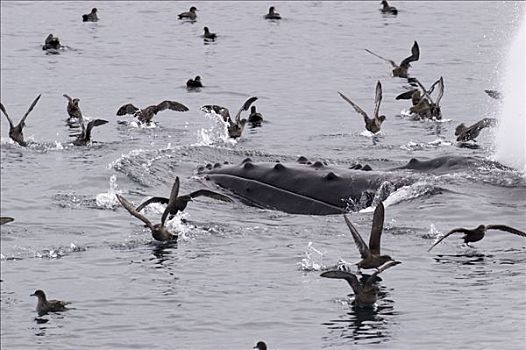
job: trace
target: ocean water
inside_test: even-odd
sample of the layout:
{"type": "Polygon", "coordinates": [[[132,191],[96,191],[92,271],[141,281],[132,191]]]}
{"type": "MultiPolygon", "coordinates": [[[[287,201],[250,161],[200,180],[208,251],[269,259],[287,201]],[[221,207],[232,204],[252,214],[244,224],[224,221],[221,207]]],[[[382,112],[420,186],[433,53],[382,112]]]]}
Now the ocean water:
{"type": "MultiPolygon", "coordinates": [[[[526,240],[497,230],[469,248],[455,234],[427,253],[436,236],[456,227],[473,228],[480,224],[504,224],[526,230],[526,179],[521,171],[493,165],[422,176],[417,183],[394,193],[387,200],[382,250],[403,263],[383,273],[376,309],[363,313],[351,308],[352,291],[345,282],[320,278],[319,273],[343,260],[352,264],[360,258],[342,215],[320,216],[297,215],[198,198],[168,224],[181,235],[176,246],[157,245],[142,224],[117,204],[115,192],[137,204],[151,195],[168,195],[175,176],[181,178],[181,194],[213,186],[196,173],[197,167],[209,163],[244,160],[292,162],[301,155],[345,168],[357,161],[381,170],[403,165],[412,158],[429,159],[443,155],[503,160],[496,150],[503,149],[509,164],[524,164],[524,134],[515,128],[525,116],[509,97],[510,80],[525,83],[510,72],[524,72],[524,52],[515,39],[525,15],[524,2],[392,2],[400,11],[396,17],[382,15],[376,2],[59,2],[1,1],[1,101],[13,119],[18,120],[39,93],[42,97],[27,119],[24,134],[31,143],[26,149],[9,140],[7,119],[1,116],[1,215],[15,217],[15,221],[1,227],[1,349],[214,349],[248,349],[264,339],[271,349],[352,349],[387,348],[524,349],[526,345],[526,240]],[[422,53],[409,72],[427,86],[444,77],[443,122],[413,121],[401,116],[410,104],[393,99],[409,85],[404,79],[390,77],[391,66],[364,51],[365,47],[397,62],[408,56],[415,39],[422,53]],[[221,124],[198,108],[215,103],[235,112],[249,96],[258,96],[257,106],[266,121],[261,128],[248,129],[235,143],[227,139],[221,124]],[[64,93],[77,98],[86,117],[108,119],[109,123],[93,130],[94,143],[83,148],[71,145],[64,93]],[[117,123],[128,118],[114,115],[120,106],[130,102],[142,107],[169,99],[188,105],[189,112],[160,111],[155,126],[146,128],[117,123]],[[336,92],[341,91],[367,111],[373,111],[375,85],[378,80],[384,85],[381,113],[387,115],[380,136],[373,138],[364,133],[363,120],[336,92]],[[473,148],[458,147],[453,131],[460,122],[471,124],[485,117],[499,117],[499,129],[484,129],[473,148]],[[72,310],[36,318],[34,289],[43,289],[49,298],[71,301],[72,310]],[[40,47],[51,32],[68,48],[56,55],[46,55],[40,47]],[[178,21],[176,15],[194,5],[199,9],[196,23],[178,21]],[[187,92],[185,81],[199,74],[205,87],[198,92],[187,92]],[[95,6],[99,9],[99,23],[81,23],[81,16],[95,6]],[[203,25],[220,36],[214,43],[204,44],[201,36],[203,25]],[[272,4],[284,18],[277,23],[262,18],[272,4]],[[506,98],[500,102],[487,97],[483,89],[502,90],[506,98]],[[509,122],[510,109],[517,123],[509,122]]],[[[350,216],[366,240],[371,229],[371,209],[350,216]]],[[[163,206],[151,206],[145,214],[153,220],[160,218],[163,206]]]]}

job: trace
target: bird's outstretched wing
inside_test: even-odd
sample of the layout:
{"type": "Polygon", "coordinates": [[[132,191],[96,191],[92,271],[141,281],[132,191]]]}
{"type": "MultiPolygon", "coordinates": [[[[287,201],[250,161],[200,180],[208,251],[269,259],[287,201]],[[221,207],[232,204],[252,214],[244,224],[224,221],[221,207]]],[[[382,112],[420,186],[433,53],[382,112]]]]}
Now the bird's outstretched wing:
{"type": "Polygon", "coordinates": [[[499,230],[504,231],[518,235],[524,237],[526,237],[526,233],[522,231],[516,229],[506,225],[487,225],[486,228],[488,230],[492,229],[493,230],[499,230]]]}
{"type": "Polygon", "coordinates": [[[436,101],[436,105],[438,106],[442,97],[443,97],[444,91],[444,86],[443,77],[439,77],[441,78],[438,81],[438,95],[436,101]]]}
{"type": "Polygon", "coordinates": [[[393,60],[387,59],[367,49],[365,49],[365,51],[385,61],[391,64],[393,68],[396,68],[397,66],[395,62],[393,60]]]}
{"type": "Polygon", "coordinates": [[[146,224],[149,228],[153,230],[153,226],[151,222],[144,216],[135,210],[134,206],[128,201],[123,197],[118,194],[116,194],[116,196],[119,201],[126,210],[133,216],[137,218],[146,224]]]}
{"type": "Polygon", "coordinates": [[[241,118],[240,117],[242,112],[247,110],[249,109],[251,104],[259,98],[257,97],[251,97],[245,101],[236,115],[235,118],[236,123],[239,124],[241,120],[241,118]]]}
{"type": "Polygon", "coordinates": [[[378,81],[376,86],[375,93],[375,105],[374,110],[373,117],[376,118],[378,117],[380,105],[382,100],[382,87],[380,81],[378,81]]]}
{"type": "Polygon", "coordinates": [[[362,115],[366,124],[368,123],[370,119],[366,112],[364,111],[357,105],[344,95],[340,92],[337,93],[354,108],[356,112],[362,115]]]}
{"type": "Polygon", "coordinates": [[[412,89],[407,91],[403,93],[402,93],[395,97],[396,100],[404,100],[411,99],[413,95],[417,90],[416,89],[412,89]]]}
{"type": "Polygon", "coordinates": [[[339,279],[343,279],[347,281],[353,290],[354,294],[356,295],[360,293],[362,289],[362,288],[358,279],[354,274],[346,271],[336,270],[330,270],[332,271],[327,271],[320,274],[321,277],[339,279]]]}
{"type": "Polygon", "coordinates": [[[96,119],[91,121],[87,124],[87,125],[85,133],[85,137],[88,141],[89,140],[91,136],[91,132],[93,128],[93,127],[103,125],[109,122],[106,120],[100,119],[96,119]]]}
{"type": "Polygon", "coordinates": [[[434,247],[438,244],[443,240],[452,234],[455,233],[459,232],[460,233],[469,234],[471,231],[464,228],[457,228],[450,231],[444,235],[442,236],[436,241],[434,243],[428,250],[428,252],[434,247]]]}
{"type": "Polygon", "coordinates": [[[392,260],[394,261],[389,261],[389,262],[383,265],[378,269],[367,279],[366,284],[369,285],[373,284],[375,282],[376,278],[377,275],[381,273],[387,269],[396,265],[401,264],[401,262],[400,261],[396,261],[392,260]]]}
{"type": "Polygon", "coordinates": [[[213,112],[221,116],[225,122],[231,122],[229,111],[226,107],[224,107],[216,105],[206,105],[201,107],[201,110],[207,113],[211,113],[213,112]]]}
{"type": "Polygon", "coordinates": [[[0,102],[0,109],[6,117],[9,123],[11,129],[14,128],[14,125],[11,119],[8,115],[4,106],[0,102]]]}
{"type": "Polygon", "coordinates": [[[14,218],[8,217],[0,217],[0,225],[3,225],[10,222],[14,221],[14,218]]]}
{"type": "Polygon", "coordinates": [[[63,94],[63,98],[64,97],[70,102],[74,101],[73,100],[69,95],[65,94],[63,94]]]}
{"type": "Polygon", "coordinates": [[[375,254],[380,255],[380,249],[381,235],[383,230],[384,220],[384,214],[385,210],[382,201],[377,206],[374,212],[371,233],[369,243],[369,249],[371,254],[375,254]]]}
{"type": "Polygon", "coordinates": [[[169,201],[169,199],[164,197],[153,197],[149,199],[140,204],[136,209],[139,212],[147,206],[152,203],[156,203],[167,204],[169,201]]]}
{"type": "Polygon", "coordinates": [[[184,105],[178,102],[174,101],[165,100],[157,105],[156,107],[156,111],[158,112],[167,109],[173,110],[181,112],[188,111],[189,109],[184,105]]]}
{"type": "Polygon", "coordinates": [[[33,109],[35,107],[41,96],[41,94],[37,96],[30,106],[27,111],[21,119],[18,125],[23,127],[25,124],[25,120],[29,114],[33,109]]]}
{"type": "Polygon", "coordinates": [[[418,61],[420,52],[419,51],[419,47],[416,41],[415,41],[412,48],[412,52],[411,56],[408,57],[401,61],[400,66],[401,67],[405,67],[405,68],[409,67],[410,63],[411,62],[418,61]]]}
{"type": "Polygon", "coordinates": [[[176,202],[178,197],[179,190],[180,184],[179,177],[176,177],[176,178],[172,187],[169,200],[167,206],[164,211],[162,215],[161,222],[161,227],[162,225],[163,227],[167,217],[170,213],[174,211],[176,202]]]}
{"type": "Polygon", "coordinates": [[[133,114],[140,109],[136,107],[132,104],[125,104],[119,108],[116,114],[118,116],[120,116],[128,114],[133,114]]]}
{"type": "Polygon", "coordinates": [[[489,96],[495,99],[499,100],[503,98],[503,96],[501,92],[494,90],[484,90],[489,96]]]}
{"type": "Polygon", "coordinates": [[[364,259],[370,256],[371,254],[369,249],[361,236],[357,230],[351,222],[347,215],[344,215],[344,216],[346,223],[350,230],[356,245],[359,251],[362,258],[364,259]]]}

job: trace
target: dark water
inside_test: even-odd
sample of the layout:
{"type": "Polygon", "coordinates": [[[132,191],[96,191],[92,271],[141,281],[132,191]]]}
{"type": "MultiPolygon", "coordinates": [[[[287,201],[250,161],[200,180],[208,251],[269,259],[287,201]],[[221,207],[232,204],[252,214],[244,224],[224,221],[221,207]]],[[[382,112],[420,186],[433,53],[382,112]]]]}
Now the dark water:
{"type": "MultiPolygon", "coordinates": [[[[457,148],[453,130],[459,122],[471,123],[495,114],[499,104],[485,95],[483,89],[498,87],[506,46],[524,14],[523,2],[397,2],[398,17],[383,17],[376,2],[296,2],[272,3],[285,18],[277,24],[261,19],[270,4],[263,2],[200,2],[197,23],[177,22],[176,14],[190,8],[191,2],[1,2],[1,101],[16,120],[40,92],[42,99],[27,120],[26,137],[35,142],[25,149],[9,141],[7,120],[2,116],[1,171],[1,214],[17,218],[1,228],[1,346],[6,349],[156,348],[165,349],[251,348],[258,340],[266,340],[272,349],[357,348],[524,348],[526,344],[526,245],[523,238],[495,231],[469,249],[455,236],[426,253],[436,234],[457,227],[501,223],[525,229],[526,185],[523,175],[491,166],[436,175],[422,175],[416,184],[392,194],[387,201],[383,250],[404,263],[384,273],[377,309],[361,313],[350,308],[349,287],[343,282],[319,278],[319,270],[337,263],[340,258],[352,263],[360,258],[342,216],[301,216],[199,198],[169,224],[182,235],[176,247],[157,246],[142,225],[116,204],[115,191],[137,204],[147,196],[168,194],[175,175],[181,177],[183,194],[209,185],[194,172],[199,165],[223,161],[238,162],[248,156],[258,161],[294,161],[300,154],[343,167],[358,161],[382,170],[403,164],[413,157],[428,158],[444,155],[472,156],[480,160],[491,158],[495,146],[492,131],[484,130],[478,139],[479,149],[457,148]],[[407,83],[390,75],[390,66],[363,51],[366,47],[396,61],[408,56],[413,39],[420,43],[421,58],[410,71],[428,86],[440,76],[444,76],[443,122],[414,122],[399,116],[408,103],[393,100],[407,83]],[[227,142],[212,118],[198,110],[203,104],[221,104],[235,111],[250,95],[258,96],[257,107],[267,121],[261,128],[247,130],[239,142],[227,142]],[[108,119],[111,123],[94,129],[95,144],[83,148],[70,145],[63,92],[81,99],[80,106],[87,117],[108,119]],[[190,112],[161,111],[155,128],[140,128],[117,124],[116,111],[125,102],[145,106],[167,99],[183,102],[190,112]],[[363,121],[335,92],[342,91],[368,111],[373,109],[374,85],[379,79],[385,88],[381,110],[387,117],[377,141],[363,135],[363,121]],[[34,289],[44,289],[50,297],[71,301],[73,310],[45,316],[46,323],[36,323],[34,289]],[[50,31],[70,48],[58,55],[47,55],[39,48],[50,31]],[[185,91],[185,81],[200,74],[206,87],[196,94],[185,91]],[[205,46],[200,35],[205,24],[220,35],[216,42],[205,46]],[[101,20],[97,23],[80,23],[81,15],[97,5],[101,20]]],[[[360,231],[368,236],[372,213],[350,214],[360,231]]],[[[146,215],[157,220],[163,207],[149,208],[146,215]]]]}

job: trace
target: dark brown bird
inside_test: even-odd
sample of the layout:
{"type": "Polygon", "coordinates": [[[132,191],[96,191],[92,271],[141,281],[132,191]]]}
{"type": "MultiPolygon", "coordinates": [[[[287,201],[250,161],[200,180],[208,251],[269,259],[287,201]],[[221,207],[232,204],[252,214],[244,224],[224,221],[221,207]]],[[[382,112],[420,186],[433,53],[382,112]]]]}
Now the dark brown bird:
{"type": "Polygon", "coordinates": [[[195,191],[187,195],[178,196],[180,184],[179,177],[176,177],[174,184],[171,191],[170,198],[158,197],[153,197],[140,204],[135,211],[139,212],[151,203],[157,203],[168,204],[161,218],[161,225],[164,225],[166,219],[169,214],[172,217],[180,211],[184,211],[190,201],[198,197],[203,196],[227,202],[232,202],[232,199],[224,195],[205,189],[195,191]]]}
{"type": "Polygon", "coordinates": [[[8,217],[0,217],[0,225],[3,225],[10,222],[14,221],[14,218],[8,217]]]}
{"type": "Polygon", "coordinates": [[[152,236],[155,240],[160,241],[172,241],[176,242],[178,238],[178,235],[172,233],[165,228],[163,224],[157,224],[153,225],[147,218],[138,212],[132,204],[123,197],[118,194],[116,194],[117,199],[130,214],[145,223],[147,227],[151,230],[152,236]]]}
{"type": "Polygon", "coordinates": [[[98,12],[97,8],[92,8],[91,12],[88,14],[83,14],[82,16],[83,22],[97,22],[98,20],[97,12],[98,12]]]}
{"type": "Polygon", "coordinates": [[[212,33],[210,32],[208,27],[204,27],[204,34],[202,36],[205,40],[210,41],[214,41],[216,39],[217,35],[216,33],[212,33]]]}
{"type": "Polygon", "coordinates": [[[358,269],[368,269],[375,268],[377,269],[388,261],[395,261],[389,255],[381,255],[380,248],[381,235],[383,230],[384,216],[384,207],[382,202],[380,202],[374,211],[373,220],[370,238],[368,247],[346,214],[344,216],[345,220],[351,232],[356,245],[360,253],[362,260],[357,263],[358,269]]]}
{"type": "Polygon", "coordinates": [[[42,47],[42,50],[58,50],[63,47],[61,45],[58,37],[54,37],[53,34],[49,34],[47,38],[45,39],[45,43],[42,47]]]}
{"type": "Polygon", "coordinates": [[[9,133],[10,138],[17,143],[22,146],[27,146],[27,144],[24,140],[23,129],[25,126],[25,120],[29,114],[33,109],[39,100],[42,95],[38,95],[20,121],[16,127],[13,123],[11,119],[8,115],[4,106],[0,102],[0,109],[6,117],[9,123],[10,128],[9,133]]]}
{"type": "Polygon", "coordinates": [[[408,110],[416,116],[416,119],[431,119],[440,120],[442,117],[440,103],[444,93],[444,85],[443,78],[441,77],[437,81],[432,84],[431,88],[428,91],[419,80],[415,78],[408,78],[408,81],[412,84],[416,85],[419,89],[410,89],[410,90],[398,95],[395,99],[399,100],[404,99],[411,99],[413,106],[408,110]],[[431,96],[436,86],[438,88],[437,99],[435,103],[431,96]]]}
{"type": "Polygon", "coordinates": [[[189,79],[186,83],[186,87],[189,89],[194,89],[201,88],[203,87],[200,76],[197,76],[193,79],[189,79]]]}
{"type": "Polygon", "coordinates": [[[72,98],[66,94],[62,95],[68,100],[67,111],[68,114],[70,118],[73,118],[82,119],[82,113],[79,106],[79,101],[81,101],[77,98],[72,98]]]}
{"type": "Polygon", "coordinates": [[[265,342],[261,341],[257,342],[256,346],[253,347],[253,349],[262,350],[267,350],[267,346],[265,342]]]}
{"type": "Polygon", "coordinates": [[[390,6],[386,0],[382,0],[381,2],[382,8],[380,11],[385,14],[388,14],[397,15],[398,11],[396,8],[397,7],[390,6]]]}
{"type": "Polygon", "coordinates": [[[319,276],[327,278],[343,279],[347,281],[353,290],[355,297],[353,304],[358,307],[370,307],[376,303],[379,289],[374,283],[376,280],[376,276],[387,269],[402,262],[397,261],[390,261],[376,271],[368,278],[364,284],[360,283],[356,275],[347,271],[335,270],[324,272],[319,276]]]}
{"type": "Polygon", "coordinates": [[[494,99],[501,100],[503,98],[503,94],[501,92],[494,90],[484,90],[488,95],[489,96],[494,99]]]}
{"type": "Polygon", "coordinates": [[[165,100],[157,105],[152,105],[147,107],[143,109],[139,109],[132,104],[127,104],[120,107],[117,112],[117,116],[123,116],[121,115],[132,114],[135,118],[136,116],[141,123],[149,123],[158,112],[168,109],[176,111],[183,112],[188,111],[188,108],[184,105],[178,102],[165,100]]]}
{"type": "Polygon", "coordinates": [[[276,12],[275,13],[275,8],[276,7],[272,6],[269,8],[269,12],[264,17],[265,19],[276,20],[280,20],[281,18],[280,14],[276,12]]]}
{"type": "Polygon", "coordinates": [[[468,127],[466,127],[464,123],[462,123],[456,127],[455,132],[455,136],[458,136],[456,140],[460,142],[464,142],[476,139],[479,135],[482,129],[489,127],[495,127],[497,124],[497,120],[493,118],[484,118],[478,122],[468,127]]]}
{"type": "Polygon", "coordinates": [[[415,40],[412,50],[412,54],[408,57],[401,61],[400,65],[397,65],[393,60],[386,59],[371,51],[365,48],[365,51],[391,64],[393,68],[392,72],[394,77],[398,77],[407,78],[408,76],[408,70],[410,66],[411,68],[410,62],[414,62],[419,60],[419,46],[415,40]]]}
{"type": "Polygon", "coordinates": [[[45,293],[41,290],[37,290],[29,296],[36,296],[38,299],[36,310],[40,316],[41,316],[50,312],[58,312],[67,310],[66,305],[70,304],[72,303],[58,300],[47,300],[45,293]]]}
{"type": "Polygon", "coordinates": [[[454,233],[463,233],[465,234],[463,238],[465,244],[468,246],[470,242],[476,242],[482,240],[488,230],[498,230],[507,232],[524,237],[526,237],[526,233],[522,231],[516,229],[505,225],[479,225],[477,228],[473,229],[457,228],[450,231],[443,236],[438,239],[428,250],[429,251],[447,237],[454,233]]]}
{"type": "Polygon", "coordinates": [[[342,93],[338,92],[341,97],[350,104],[355,110],[357,112],[363,116],[365,124],[365,128],[372,133],[376,133],[380,131],[381,125],[386,117],[383,115],[378,115],[381,102],[382,98],[382,89],[381,84],[378,80],[376,87],[375,100],[375,106],[373,114],[373,118],[370,118],[366,112],[344,95],[342,93]]]}
{"type": "Polygon", "coordinates": [[[228,132],[230,137],[235,139],[240,137],[244,129],[244,127],[247,122],[245,118],[241,119],[241,113],[248,110],[251,104],[259,98],[256,97],[251,97],[246,100],[236,115],[233,122],[230,116],[229,111],[226,107],[215,105],[206,105],[201,107],[201,110],[207,113],[213,112],[221,116],[224,121],[228,123],[228,132]]]}
{"type": "Polygon", "coordinates": [[[197,11],[196,7],[192,6],[187,12],[183,12],[178,15],[178,19],[188,19],[193,21],[196,20],[197,16],[196,11],[197,11]]]}
{"type": "Polygon", "coordinates": [[[250,114],[248,120],[248,122],[256,126],[260,126],[263,121],[263,117],[262,114],[256,111],[256,106],[251,106],[251,109],[250,114]]]}
{"type": "Polygon", "coordinates": [[[85,122],[83,118],[79,120],[81,124],[81,132],[73,142],[74,145],[79,146],[84,146],[91,142],[91,134],[93,127],[105,124],[109,122],[107,120],[99,119],[95,119],[91,121],[85,126],[85,122]]]}

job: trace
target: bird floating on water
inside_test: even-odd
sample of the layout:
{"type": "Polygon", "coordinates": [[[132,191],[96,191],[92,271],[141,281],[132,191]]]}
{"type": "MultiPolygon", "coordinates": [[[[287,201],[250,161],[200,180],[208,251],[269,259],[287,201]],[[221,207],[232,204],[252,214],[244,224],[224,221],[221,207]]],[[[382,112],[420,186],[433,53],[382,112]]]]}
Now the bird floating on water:
{"type": "Polygon", "coordinates": [[[45,293],[41,290],[37,290],[29,296],[36,296],[38,299],[36,310],[40,316],[44,315],[50,312],[58,312],[67,310],[66,305],[71,304],[72,303],[58,300],[47,300],[45,293]]]}

